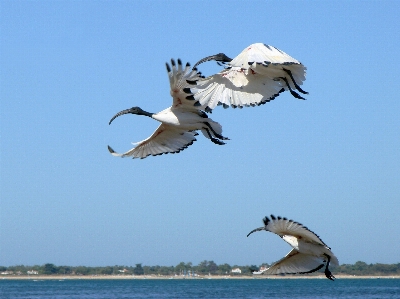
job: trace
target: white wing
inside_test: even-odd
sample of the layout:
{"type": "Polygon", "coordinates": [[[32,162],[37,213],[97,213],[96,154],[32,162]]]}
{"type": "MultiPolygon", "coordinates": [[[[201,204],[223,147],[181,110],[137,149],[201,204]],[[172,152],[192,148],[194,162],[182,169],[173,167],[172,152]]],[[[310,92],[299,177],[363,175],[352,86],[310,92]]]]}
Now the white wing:
{"type": "Polygon", "coordinates": [[[290,235],[299,238],[303,238],[304,240],[325,246],[329,248],[322,240],[319,236],[301,224],[292,220],[288,220],[287,218],[275,217],[272,214],[270,219],[266,216],[263,220],[265,225],[265,229],[276,234],[281,236],[286,235],[290,235]]]}
{"type": "Polygon", "coordinates": [[[319,257],[309,255],[301,253],[294,249],[293,248],[286,256],[280,260],[276,262],[268,268],[263,271],[262,270],[263,274],[302,274],[314,272],[322,268],[325,264],[323,259],[319,257]]]}
{"type": "Polygon", "coordinates": [[[184,130],[165,124],[161,124],[153,134],[148,138],[142,141],[138,142],[136,147],[122,154],[116,153],[109,145],[108,148],[112,155],[121,157],[144,158],[150,155],[155,156],[163,154],[172,153],[177,153],[183,150],[192,144],[196,140],[195,136],[199,133],[184,130]]]}
{"type": "Polygon", "coordinates": [[[173,99],[171,109],[183,108],[187,110],[200,110],[192,104],[196,103],[194,99],[190,89],[189,90],[190,84],[187,82],[194,82],[201,79],[201,73],[197,71],[197,68],[191,69],[188,62],[183,70],[181,59],[178,59],[178,67],[175,62],[172,58],[171,63],[172,67],[170,67],[168,63],[166,64],[170,83],[170,93],[173,99]]]}
{"type": "Polygon", "coordinates": [[[306,94],[300,87],[305,79],[305,75],[306,67],[298,61],[282,51],[272,46],[265,45],[261,43],[257,43],[251,45],[245,49],[235,58],[230,62],[228,67],[217,74],[198,80],[196,86],[192,87],[191,90],[198,106],[207,111],[214,109],[218,105],[222,105],[226,108],[230,106],[235,107],[252,106],[264,104],[272,100],[282,92],[288,89],[295,98],[304,99],[295,90],[306,94]]]}

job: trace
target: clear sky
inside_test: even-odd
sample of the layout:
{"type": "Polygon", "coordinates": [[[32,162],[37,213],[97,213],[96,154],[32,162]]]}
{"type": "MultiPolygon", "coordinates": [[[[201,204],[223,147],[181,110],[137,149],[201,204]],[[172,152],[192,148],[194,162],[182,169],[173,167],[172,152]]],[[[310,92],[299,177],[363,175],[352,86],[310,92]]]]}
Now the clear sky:
{"type": "MultiPolygon", "coordinates": [[[[398,90],[400,53],[400,1],[28,1],[4,1],[0,2],[1,48],[1,196],[0,265],[53,263],[57,265],[175,265],[182,261],[197,264],[204,260],[240,265],[270,263],[286,255],[291,247],[273,234],[257,233],[246,239],[246,234],[262,224],[262,218],[272,213],[298,221],[317,233],[332,249],[342,263],[353,263],[360,260],[370,263],[400,263],[400,100],[398,90]],[[106,148],[108,144],[120,153],[132,148],[131,144],[147,137],[159,126],[156,121],[143,116],[127,115],[119,118],[109,126],[108,121],[118,111],[135,106],[156,113],[170,106],[169,83],[164,63],[171,58],[180,58],[193,64],[202,57],[222,52],[233,58],[255,41],[278,47],[307,66],[307,79],[302,87],[310,93],[305,101],[297,100],[287,93],[260,107],[239,109],[215,109],[211,117],[223,125],[223,135],[232,139],[223,146],[216,145],[200,135],[192,146],[178,154],[131,160],[111,156],[106,148]]],[[[208,75],[221,69],[214,62],[199,68],[208,75]]]]}

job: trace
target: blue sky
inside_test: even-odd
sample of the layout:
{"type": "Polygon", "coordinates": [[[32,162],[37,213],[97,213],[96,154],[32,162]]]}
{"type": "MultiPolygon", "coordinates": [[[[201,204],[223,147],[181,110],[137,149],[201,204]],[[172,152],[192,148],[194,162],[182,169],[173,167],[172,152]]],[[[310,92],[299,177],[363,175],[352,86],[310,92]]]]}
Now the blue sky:
{"type": "MultiPolygon", "coordinates": [[[[353,263],[360,260],[370,263],[398,263],[400,238],[400,102],[397,90],[400,40],[398,25],[400,6],[399,1],[324,1],[314,2],[292,1],[141,1],[1,1],[1,91],[1,195],[0,265],[53,263],[59,265],[175,265],[182,261],[197,264],[203,260],[240,265],[270,263],[286,255],[291,248],[276,235],[259,233],[246,238],[247,233],[262,224],[262,218],[271,213],[296,220],[317,233],[332,249],[342,263],[353,263]],[[300,101],[285,93],[272,102],[256,108],[214,110],[212,118],[223,125],[223,135],[232,139],[223,146],[217,146],[201,135],[195,143],[183,152],[138,160],[115,158],[107,150],[108,143],[119,153],[131,149],[131,143],[147,138],[159,125],[153,119],[132,115],[121,117],[109,126],[108,121],[118,111],[137,105],[150,112],[160,111],[172,105],[165,62],[176,57],[194,63],[203,57],[222,52],[233,58],[255,41],[275,46],[302,62],[308,69],[304,89],[310,92],[306,101],[300,101]]],[[[221,69],[214,62],[200,67],[207,75],[221,69]]]]}

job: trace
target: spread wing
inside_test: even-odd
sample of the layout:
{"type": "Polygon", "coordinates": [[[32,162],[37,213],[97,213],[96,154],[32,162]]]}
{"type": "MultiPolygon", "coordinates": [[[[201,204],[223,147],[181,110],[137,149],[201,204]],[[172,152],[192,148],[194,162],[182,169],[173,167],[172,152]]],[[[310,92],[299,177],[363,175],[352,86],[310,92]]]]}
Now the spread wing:
{"type": "Polygon", "coordinates": [[[280,260],[276,262],[268,268],[263,271],[262,270],[263,274],[300,274],[311,273],[316,271],[322,268],[325,264],[322,258],[309,255],[301,253],[294,249],[293,248],[286,256],[280,260]]]}
{"type": "Polygon", "coordinates": [[[180,59],[177,60],[178,63],[177,66],[175,60],[171,59],[171,63],[172,67],[170,67],[168,63],[166,65],[168,73],[170,84],[170,93],[173,99],[171,109],[183,108],[188,111],[193,110],[198,110],[198,106],[194,106],[195,100],[191,92],[190,88],[191,84],[187,82],[195,82],[201,79],[202,77],[200,72],[198,72],[195,66],[192,70],[189,63],[186,64],[185,68],[183,68],[182,63],[180,59]]]}
{"type": "MultiPolygon", "coordinates": [[[[196,85],[191,88],[195,100],[197,105],[207,112],[213,109],[218,105],[222,105],[226,108],[230,106],[235,107],[254,106],[264,104],[272,100],[285,90],[289,90],[293,96],[300,99],[304,99],[296,90],[304,94],[308,93],[300,88],[305,80],[306,67],[298,61],[282,51],[274,47],[260,43],[256,43],[251,45],[242,51],[238,56],[228,63],[228,67],[216,74],[206,78],[201,78],[197,80],[196,85]]],[[[211,59],[203,59],[199,62],[210,60],[211,59]]]]}
{"type": "Polygon", "coordinates": [[[265,229],[276,234],[281,236],[286,235],[290,235],[298,238],[302,238],[308,241],[325,246],[330,249],[322,240],[318,235],[313,232],[303,225],[299,223],[292,220],[288,220],[287,218],[277,217],[271,215],[271,220],[267,217],[264,218],[263,221],[265,225],[265,229]]]}
{"type": "Polygon", "coordinates": [[[148,138],[144,140],[137,143],[136,142],[137,146],[126,152],[121,154],[117,153],[109,146],[108,147],[111,154],[115,156],[124,157],[141,158],[141,159],[145,158],[150,155],[155,156],[163,154],[172,153],[177,153],[185,149],[196,141],[195,136],[199,134],[193,131],[188,131],[176,128],[176,127],[164,124],[161,124],[153,134],[148,138]]]}

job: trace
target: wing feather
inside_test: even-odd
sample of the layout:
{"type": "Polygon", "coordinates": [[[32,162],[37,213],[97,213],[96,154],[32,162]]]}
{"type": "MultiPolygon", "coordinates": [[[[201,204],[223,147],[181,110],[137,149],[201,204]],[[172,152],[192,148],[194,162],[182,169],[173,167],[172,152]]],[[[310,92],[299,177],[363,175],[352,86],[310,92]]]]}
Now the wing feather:
{"type": "Polygon", "coordinates": [[[323,258],[305,254],[303,254],[294,249],[292,249],[285,257],[274,263],[268,268],[262,271],[264,275],[265,274],[300,274],[311,273],[316,271],[322,268],[325,264],[323,258]]]}
{"type": "Polygon", "coordinates": [[[141,158],[145,158],[150,155],[155,156],[163,154],[172,153],[177,153],[191,145],[196,140],[195,136],[198,134],[195,132],[183,130],[166,124],[161,124],[153,134],[148,138],[137,143],[136,142],[137,146],[126,152],[121,154],[116,152],[110,147],[108,147],[111,154],[115,156],[124,157],[141,158]]]}
{"type": "Polygon", "coordinates": [[[281,236],[285,235],[289,235],[294,236],[298,238],[300,237],[313,242],[317,244],[323,245],[330,249],[322,240],[319,236],[305,226],[299,223],[292,220],[288,220],[287,218],[275,217],[272,214],[270,220],[267,216],[263,220],[265,225],[265,229],[276,234],[281,236]]]}
{"type": "Polygon", "coordinates": [[[175,109],[183,107],[188,110],[199,110],[193,105],[195,102],[193,96],[189,88],[191,86],[188,82],[200,80],[202,78],[201,73],[197,71],[197,68],[191,69],[189,63],[186,64],[185,68],[182,67],[181,59],[178,59],[178,67],[173,59],[171,60],[172,68],[167,64],[167,69],[170,82],[170,93],[173,99],[171,109],[175,109]]]}

